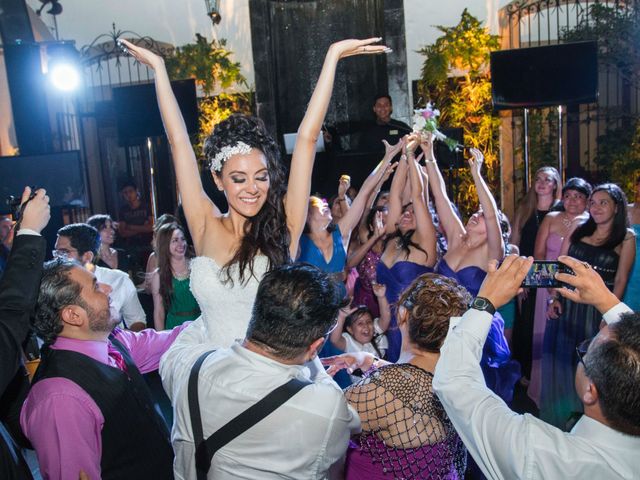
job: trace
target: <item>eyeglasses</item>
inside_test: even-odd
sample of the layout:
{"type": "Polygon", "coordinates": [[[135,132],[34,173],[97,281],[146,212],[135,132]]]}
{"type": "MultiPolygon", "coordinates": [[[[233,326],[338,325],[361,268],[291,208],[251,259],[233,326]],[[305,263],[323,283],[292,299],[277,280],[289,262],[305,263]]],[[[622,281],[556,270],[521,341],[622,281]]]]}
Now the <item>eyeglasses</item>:
{"type": "Polygon", "coordinates": [[[61,248],[63,249],[56,249],[52,250],[52,254],[53,258],[57,258],[66,259],[74,252],[78,252],[78,250],[76,249],[67,249],[61,248]]]}
{"type": "Polygon", "coordinates": [[[593,337],[592,338],[586,339],[580,343],[576,346],[576,353],[578,357],[578,362],[583,364],[583,366],[586,370],[586,365],[584,361],[584,357],[587,353],[590,345],[592,343],[593,337]]]}

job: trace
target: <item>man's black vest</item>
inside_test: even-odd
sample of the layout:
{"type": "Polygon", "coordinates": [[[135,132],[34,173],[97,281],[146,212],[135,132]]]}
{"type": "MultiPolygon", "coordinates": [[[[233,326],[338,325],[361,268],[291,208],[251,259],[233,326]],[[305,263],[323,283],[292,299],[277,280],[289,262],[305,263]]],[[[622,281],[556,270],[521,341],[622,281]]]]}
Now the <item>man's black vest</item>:
{"type": "Polygon", "coordinates": [[[167,428],[156,407],[144,380],[131,358],[126,348],[112,337],[111,342],[122,354],[127,365],[127,373],[116,368],[105,365],[85,355],[71,351],[45,348],[40,365],[34,377],[33,383],[49,378],[60,377],[68,379],[77,384],[94,400],[103,415],[101,472],[103,480],[118,479],[173,479],[173,453],[167,428]]]}

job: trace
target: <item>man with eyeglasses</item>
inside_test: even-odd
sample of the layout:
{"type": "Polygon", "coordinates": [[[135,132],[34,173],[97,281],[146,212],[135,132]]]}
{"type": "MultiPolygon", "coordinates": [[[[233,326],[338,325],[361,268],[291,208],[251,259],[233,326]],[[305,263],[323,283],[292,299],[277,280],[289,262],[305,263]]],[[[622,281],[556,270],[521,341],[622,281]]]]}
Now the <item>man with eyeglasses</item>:
{"type": "Polygon", "coordinates": [[[135,286],[127,274],[119,270],[106,268],[93,265],[94,260],[100,247],[100,235],[96,229],[87,224],[79,223],[65,226],[58,230],[58,235],[53,252],[54,258],[60,258],[75,261],[84,266],[89,266],[100,283],[108,284],[111,288],[111,300],[113,308],[117,311],[122,321],[121,326],[134,331],[139,331],[146,328],[146,315],[140,303],[135,286]]]}
{"type": "Polygon", "coordinates": [[[206,341],[197,321],[182,334],[161,360],[160,371],[164,385],[174,406],[175,418],[172,440],[176,456],[174,467],[176,478],[221,480],[240,478],[270,479],[293,478],[298,480],[327,478],[338,469],[346,451],[350,435],[360,430],[359,415],[349,406],[337,384],[327,375],[317,359],[317,353],[336,324],[338,310],[344,303],[338,287],[326,273],[311,265],[295,264],[277,267],[265,275],[259,285],[245,339],[225,349],[206,341]]]}
{"type": "Polygon", "coordinates": [[[496,261],[490,264],[487,277],[471,307],[462,317],[452,320],[435,372],[433,387],[462,440],[485,475],[491,479],[544,479],[587,478],[598,479],[637,478],[640,471],[640,315],[632,312],[609,291],[598,274],[586,263],[564,256],[558,259],[573,270],[575,275],[556,274],[556,278],[574,288],[560,288],[558,293],[575,302],[593,304],[603,315],[605,325],[593,340],[578,346],[578,365],[575,378],[576,392],[583,404],[584,414],[569,434],[528,414],[518,415],[486,387],[479,365],[482,349],[494,311],[515,296],[532,263],[532,258],[508,256],[498,270],[496,261]]]}

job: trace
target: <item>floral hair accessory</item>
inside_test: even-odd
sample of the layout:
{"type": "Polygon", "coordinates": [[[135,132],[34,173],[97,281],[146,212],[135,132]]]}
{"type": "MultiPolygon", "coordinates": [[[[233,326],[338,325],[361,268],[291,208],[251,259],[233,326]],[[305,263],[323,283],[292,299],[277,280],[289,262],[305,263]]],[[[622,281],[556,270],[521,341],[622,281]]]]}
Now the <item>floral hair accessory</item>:
{"type": "Polygon", "coordinates": [[[440,110],[434,109],[431,103],[427,103],[426,107],[422,109],[416,109],[412,118],[413,122],[413,131],[417,133],[422,133],[427,132],[432,133],[436,140],[443,141],[448,146],[451,151],[455,151],[463,147],[454,139],[448,137],[438,130],[438,118],[440,115],[440,110]]]}
{"type": "Polygon", "coordinates": [[[250,153],[252,147],[245,143],[240,141],[233,144],[222,147],[212,160],[210,166],[210,171],[220,172],[224,163],[228,160],[231,156],[239,154],[245,155],[250,153]]]}

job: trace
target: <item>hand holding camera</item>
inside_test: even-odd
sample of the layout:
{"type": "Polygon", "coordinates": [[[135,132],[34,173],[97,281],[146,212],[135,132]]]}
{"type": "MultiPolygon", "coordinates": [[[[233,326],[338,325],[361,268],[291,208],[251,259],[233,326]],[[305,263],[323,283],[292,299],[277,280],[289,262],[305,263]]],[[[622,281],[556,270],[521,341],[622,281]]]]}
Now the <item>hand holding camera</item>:
{"type": "Polygon", "coordinates": [[[38,233],[40,233],[48,223],[50,218],[50,212],[49,199],[44,189],[33,190],[27,186],[22,195],[20,206],[20,215],[17,219],[17,225],[16,230],[23,228],[32,230],[38,233]]]}

